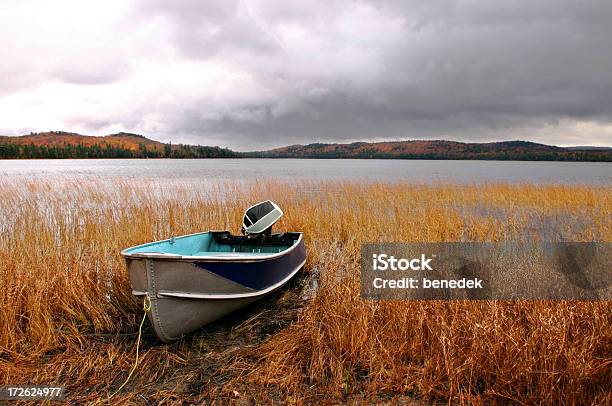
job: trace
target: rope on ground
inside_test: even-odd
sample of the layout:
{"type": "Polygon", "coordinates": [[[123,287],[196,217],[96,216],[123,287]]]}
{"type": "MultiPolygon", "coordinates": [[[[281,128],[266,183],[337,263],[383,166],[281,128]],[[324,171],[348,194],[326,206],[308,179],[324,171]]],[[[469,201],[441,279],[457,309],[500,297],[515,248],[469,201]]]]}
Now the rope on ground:
{"type": "Polygon", "coordinates": [[[109,400],[124,388],[124,387],[129,381],[138,365],[139,359],[139,350],[142,333],[142,329],[144,324],[144,322],[148,313],[151,309],[151,304],[150,299],[148,295],[146,295],[143,303],[143,307],[144,313],[139,327],[137,340],[136,347],[136,357],[135,362],[128,376],[121,386],[114,392],[109,396],[109,400]]]}

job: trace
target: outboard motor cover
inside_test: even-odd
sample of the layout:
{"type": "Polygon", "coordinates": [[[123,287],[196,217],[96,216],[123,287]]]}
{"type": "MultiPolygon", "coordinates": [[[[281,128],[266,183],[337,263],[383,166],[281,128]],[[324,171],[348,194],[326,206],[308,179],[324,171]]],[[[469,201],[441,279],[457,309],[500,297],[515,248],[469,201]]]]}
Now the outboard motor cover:
{"type": "Polygon", "coordinates": [[[275,223],[282,217],[283,213],[281,209],[274,202],[267,200],[268,201],[261,202],[248,208],[245,212],[243,219],[242,232],[248,235],[258,235],[264,233],[269,234],[274,223],[275,223]]]}

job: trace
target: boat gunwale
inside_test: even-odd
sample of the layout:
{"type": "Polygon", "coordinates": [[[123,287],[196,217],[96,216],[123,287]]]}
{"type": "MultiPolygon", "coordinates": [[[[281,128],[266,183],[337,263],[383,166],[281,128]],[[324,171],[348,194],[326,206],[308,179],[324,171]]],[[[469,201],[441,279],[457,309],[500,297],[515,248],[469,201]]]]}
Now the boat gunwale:
{"type": "Polygon", "coordinates": [[[121,255],[125,258],[136,259],[154,259],[175,260],[191,262],[192,261],[232,262],[258,262],[278,258],[286,255],[293,251],[303,240],[303,232],[289,232],[300,236],[289,248],[278,253],[271,253],[270,255],[244,256],[221,256],[207,255],[203,256],[185,255],[157,252],[147,252],[129,253],[126,251],[160,243],[168,242],[174,240],[215,232],[230,232],[227,230],[211,230],[207,231],[194,233],[146,243],[127,248],[121,251],[121,255]]]}

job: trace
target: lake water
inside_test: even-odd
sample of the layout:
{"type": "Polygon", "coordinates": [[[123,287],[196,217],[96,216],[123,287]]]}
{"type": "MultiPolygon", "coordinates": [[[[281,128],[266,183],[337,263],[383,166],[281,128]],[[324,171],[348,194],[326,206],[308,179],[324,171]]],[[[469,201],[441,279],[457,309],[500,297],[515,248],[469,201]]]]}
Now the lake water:
{"type": "Polygon", "coordinates": [[[62,178],[120,178],[191,181],[238,180],[244,181],[274,178],[284,180],[326,180],[405,181],[421,183],[439,182],[444,183],[522,182],[537,183],[584,183],[612,185],[612,163],[566,162],[473,161],[407,160],[329,160],[307,159],[211,159],[187,160],[149,159],[129,159],[67,160],[0,160],[0,176],[13,178],[43,178],[47,179],[62,178]]]}

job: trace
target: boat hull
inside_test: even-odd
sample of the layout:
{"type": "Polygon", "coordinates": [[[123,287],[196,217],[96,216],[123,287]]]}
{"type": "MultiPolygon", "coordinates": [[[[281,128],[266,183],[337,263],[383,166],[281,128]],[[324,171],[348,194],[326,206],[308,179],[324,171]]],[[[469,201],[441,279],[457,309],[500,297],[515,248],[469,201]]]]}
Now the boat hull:
{"type": "Polygon", "coordinates": [[[291,247],[284,252],[274,255],[234,257],[221,259],[217,257],[208,259],[204,256],[197,257],[165,257],[156,253],[134,255],[124,254],[133,291],[136,296],[149,296],[151,307],[148,317],[159,339],[164,342],[170,342],[198,329],[228,314],[262,298],[285,285],[302,267],[306,260],[306,251],[301,235],[299,240],[291,247]]]}

